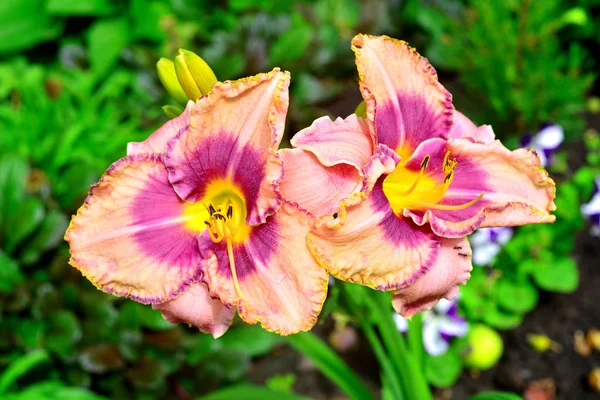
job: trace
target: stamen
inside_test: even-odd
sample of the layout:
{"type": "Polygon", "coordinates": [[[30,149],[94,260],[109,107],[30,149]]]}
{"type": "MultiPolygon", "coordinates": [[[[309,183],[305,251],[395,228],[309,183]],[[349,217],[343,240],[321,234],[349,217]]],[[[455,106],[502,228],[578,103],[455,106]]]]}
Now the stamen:
{"type": "Polygon", "coordinates": [[[227,218],[230,218],[231,219],[233,215],[233,209],[231,204],[230,204],[227,211],[227,218]]]}
{"type": "Polygon", "coordinates": [[[211,203],[208,208],[209,212],[211,216],[216,212],[215,209],[211,203]]]}
{"type": "Polygon", "coordinates": [[[485,193],[483,192],[472,200],[466,203],[459,205],[450,205],[438,204],[418,203],[414,203],[423,207],[428,209],[451,210],[458,210],[465,209],[477,203],[481,200],[485,193]]]}
{"type": "Polygon", "coordinates": [[[235,290],[237,295],[240,300],[243,300],[242,292],[241,291],[238,280],[235,266],[235,262],[234,258],[231,238],[228,237],[226,240],[227,246],[228,255],[230,267],[231,272],[235,290]]]}
{"type": "Polygon", "coordinates": [[[419,174],[417,178],[408,190],[397,192],[398,197],[399,196],[406,196],[410,194],[415,190],[419,183],[422,177],[424,171],[427,167],[430,159],[430,155],[426,155],[422,161],[421,164],[421,168],[419,174]]]}

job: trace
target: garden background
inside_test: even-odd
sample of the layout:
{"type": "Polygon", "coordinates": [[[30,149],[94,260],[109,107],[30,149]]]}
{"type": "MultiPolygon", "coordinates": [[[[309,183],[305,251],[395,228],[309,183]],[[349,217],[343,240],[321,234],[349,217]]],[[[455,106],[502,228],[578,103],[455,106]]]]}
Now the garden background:
{"type": "Polygon", "coordinates": [[[453,94],[454,106],[478,124],[489,124],[510,149],[551,124],[561,127],[565,138],[546,166],[557,183],[557,223],[517,228],[496,256],[475,266],[470,282],[460,290],[459,311],[471,327],[484,325],[500,332],[505,347],[501,359],[491,368],[478,368],[465,359],[465,348],[479,345],[487,339],[467,337],[452,342],[449,350],[440,355],[426,355],[420,371],[440,399],[463,399],[486,390],[514,392],[529,399],[597,399],[600,383],[600,344],[594,328],[600,328],[600,237],[599,220],[582,215],[580,207],[593,199],[595,178],[600,176],[600,93],[598,66],[600,59],[600,0],[513,0],[327,0],[299,1],[237,0],[5,0],[0,3],[0,399],[238,399],[346,398],[347,392],[327,378],[336,374],[325,370],[343,359],[372,393],[382,397],[381,362],[340,296],[340,282],[331,285],[329,297],[314,335],[286,339],[238,322],[219,340],[182,325],[171,325],[150,307],[100,293],[68,263],[68,248],[62,237],[70,219],[87,194],[88,188],[114,160],[124,156],[127,142],[143,140],[167,120],[161,107],[172,102],[158,80],[155,64],[161,56],[172,59],[181,47],[195,52],[209,63],[219,80],[235,79],[280,67],[293,73],[285,140],[323,114],[342,118],[353,112],[361,100],[350,40],[356,33],[383,34],[408,41],[436,67],[441,83],[453,94]],[[334,350],[334,361],[322,359],[324,343],[334,350]]]}

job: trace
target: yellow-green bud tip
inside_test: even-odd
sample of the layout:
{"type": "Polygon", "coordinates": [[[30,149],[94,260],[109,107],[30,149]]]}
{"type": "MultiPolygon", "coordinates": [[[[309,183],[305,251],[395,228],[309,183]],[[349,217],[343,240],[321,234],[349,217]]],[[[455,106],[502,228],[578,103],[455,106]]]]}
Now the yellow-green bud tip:
{"type": "Polygon", "coordinates": [[[194,53],[184,49],[180,49],[174,61],[175,71],[180,84],[188,98],[195,101],[203,95],[209,92],[217,81],[215,74],[206,62],[200,57],[194,53]]]}
{"type": "Polygon", "coordinates": [[[181,86],[176,76],[174,64],[170,59],[162,58],[157,62],[156,66],[159,79],[171,97],[179,104],[184,105],[187,103],[188,99],[181,86]]]}

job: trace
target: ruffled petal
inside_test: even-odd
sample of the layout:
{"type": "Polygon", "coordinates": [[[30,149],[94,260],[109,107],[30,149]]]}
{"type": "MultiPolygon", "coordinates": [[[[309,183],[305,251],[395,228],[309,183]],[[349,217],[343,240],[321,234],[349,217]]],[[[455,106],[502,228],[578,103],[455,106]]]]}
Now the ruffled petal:
{"type": "Polygon", "coordinates": [[[425,211],[404,210],[403,215],[411,217],[419,226],[428,223],[437,235],[455,238],[470,234],[478,227],[513,226],[535,223],[554,222],[555,216],[549,213],[554,210],[555,184],[541,165],[535,152],[528,149],[508,150],[497,140],[488,145],[465,139],[454,139],[447,141],[439,139],[432,139],[422,143],[404,167],[411,169],[418,170],[425,154],[431,156],[427,169],[429,176],[443,181],[442,165],[445,154],[449,151],[451,157],[458,162],[452,183],[439,204],[446,205],[458,205],[468,203],[483,192],[483,198],[472,206],[458,210],[446,210],[432,209],[425,211]]]}
{"type": "Polygon", "coordinates": [[[450,137],[455,138],[469,138],[479,143],[490,144],[495,140],[495,135],[491,126],[489,125],[484,125],[477,127],[472,121],[459,111],[454,110],[454,123],[451,132],[450,137]]]}
{"type": "Polygon", "coordinates": [[[464,284],[470,277],[470,273],[472,269],[471,260],[472,253],[467,238],[451,239],[442,238],[437,256],[428,272],[407,287],[394,292],[392,301],[394,309],[401,315],[407,318],[419,312],[430,309],[442,298],[451,299],[455,298],[458,293],[459,285],[464,284]]]}
{"type": "Polygon", "coordinates": [[[438,81],[436,72],[426,59],[422,57],[405,42],[383,36],[373,36],[358,34],[352,41],[352,47],[355,53],[361,91],[367,106],[367,119],[375,124],[378,143],[385,144],[396,151],[403,158],[407,158],[421,141],[431,138],[448,138],[452,127],[453,113],[452,96],[438,81]]]}
{"type": "Polygon", "coordinates": [[[354,166],[360,171],[369,161],[373,154],[376,140],[365,119],[359,118],[354,114],[352,114],[345,119],[338,118],[333,121],[328,117],[322,117],[315,120],[311,126],[300,131],[290,140],[293,146],[313,153],[324,166],[332,166],[344,163],[354,166]]]}
{"type": "Polygon", "coordinates": [[[65,236],[70,245],[71,255],[70,264],[80,270],[92,283],[105,292],[120,296],[126,296],[142,303],[161,303],[176,297],[201,276],[200,263],[201,259],[197,246],[198,231],[190,224],[194,217],[173,190],[168,180],[167,171],[159,155],[142,154],[123,158],[114,163],[106,172],[97,184],[93,186],[84,204],[73,218],[65,236]]]}
{"type": "Polygon", "coordinates": [[[320,264],[330,273],[338,279],[361,284],[382,290],[401,288],[411,283],[427,270],[437,254],[438,238],[427,228],[416,226],[408,219],[394,214],[383,192],[379,177],[394,170],[399,157],[382,144],[365,169],[365,190],[346,198],[342,203],[337,218],[326,216],[317,219],[314,228],[307,238],[309,248],[320,264]]]}
{"type": "Polygon", "coordinates": [[[267,330],[284,335],[310,330],[316,322],[326,296],[328,284],[328,274],[312,257],[306,245],[305,239],[310,227],[310,217],[288,202],[282,202],[280,209],[263,224],[252,228],[247,241],[243,243],[234,244],[233,249],[236,273],[242,298],[238,297],[232,276],[226,245],[222,243],[213,244],[205,234],[198,239],[203,256],[207,261],[205,280],[209,287],[213,296],[217,297],[226,305],[238,307],[239,314],[244,321],[251,324],[259,322],[267,330]]]}
{"type": "Polygon", "coordinates": [[[127,155],[130,155],[146,153],[154,153],[158,154],[165,153],[167,149],[167,145],[168,141],[182,132],[186,131],[189,127],[190,121],[190,112],[194,102],[189,101],[184,111],[179,117],[171,119],[161,126],[161,127],[142,142],[130,142],[127,146],[127,155]]]}
{"type": "Polygon", "coordinates": [[[190,128],[170,141],[165,157],[165,163],[169,171],[169,179],[178,195],[186,201],[194,202],[203,198],[208,184],[215,179],[230,179],[243,190],[248,210],[247,222],[252,225],[264,222],[267,216],[275,212],[280,202],[278,184],[282,174],[281,163],[274,154],[282,138],[288,104],[289,73],[276,69],[271,72],[244,79],[216,84],[211,92],[196,102],[191,111],[190,128]]]}
{"type": "Polygon", "coordinates": [[[176,298],[165,303],[152,305],[153,309],[161,311],[163,318],[172,323],[186,323],[196,326],[201,332],[210,334],[215,338],[222,336],[228,329],[232,322],[236,311],[225,306],[217,299],[211,298],[208,289],[204,283],[196,282],[189,287],[183,294],[176,298]]]}
{"type": "Polygon", "coordinates": [[[280,185],[280,191],[283,198],[298,205],[298,206],[316,216],[330,215],[338,211],[340,203],[343,199],[361,189],[363,180],[358,169],[351,165],[342,163],[328,167],[323,165],[314,154],[298,148],[296,149],[283,149],[278,152],[283,164],[284,175],[280,185]]]}

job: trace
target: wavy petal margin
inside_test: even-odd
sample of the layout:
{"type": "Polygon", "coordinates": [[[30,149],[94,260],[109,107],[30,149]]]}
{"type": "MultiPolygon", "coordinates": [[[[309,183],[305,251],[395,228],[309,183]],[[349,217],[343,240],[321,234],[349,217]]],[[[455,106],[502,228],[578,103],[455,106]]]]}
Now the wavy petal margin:
{"type": "Polygon", "coordinates": [[[455,110],[454,113],[454,123],[450,135],[453,138],[469,138],[476,142],[487,144],[492,143],[495,139],[495,135],[491,126],[489,125],[482,125],[478,127],[467,117],[460,112],[455,110]]]}
{"type": "Polygon", "coordinates": [[[276,68],[272,72],[238,80],[215,84],[211,92],[197,101],[191,111],[190,128],[170,141],[165,157],[165,163],[169,172],[169,179],[178,195],[186,201],[195,202],[203,198],[205,190],[211,179],[229,178],[244,190],[248,207],[247,223],[251,225],[262,223],[278,209],[281,198],[277,188],[283,172],[275,152],[282,138],[288,106],[288,90],[290,75],[276,68]]]}
{"type": "Polygon", "coordinates": [[[166,153],[168,141],[189,128],[190,120],[190,115],[191,109],[194,104],[194,101],[189,101],[184,111],[179,117],[171,119],[161,126],[158,130],[153,133],[145,140],[141,142],[130,142],[127,146],[127,155],[143,154],[144,153],[153,154],[151,153],[160,154],[166,153]]]}
{"type": "Polygon", "coordinates": [[[70,245],[71,257],[69,263],[78,269],[99,289],[118,296],[125,296],[142,303],[162,303],[178,296],[192,283],[198,280],[202,273],[200,267],[201,258],[197,246],[197,232],[186,227],[191,216],[184,213],[184,204],[173,190],[168,180],[167,171],[159,156],[144,154],[124,157],[113,164],[105,173],[97,184],[91,187],[89,196],[73,218],[64,238],[70,245]]]}
{"type": "Polygon", "coordinates": [[[339,210],[340,202],[348,196],[361,190],[363,179],[358,169],[351,165],[343,163],[330,166],[324,166],[313,153],[298,148],[294,149],[283,149],[278,152],[283,164],[284,176],[280,183],[280,192],[284,199],[297,205],[315,216],[331,215],[339,210]]]}
{"type": "Polygon", "coordinates": [[[438,256],[428,272],[419,278],[409,286],[405,288],[392,293],[392,303],[395,310],[404,317],[409,318],[419,312],[430,309],[437,304],[441,298],[454,299],[458,293],[459,285],[466,283],[470,277],[472,252],[467,238],[451,239],[442,238],[438,256]]]}
{"type": "Polygon", "coordinates": [[[224,244],[213,245],[211,250],[203,251],[209,240],[204,234],[199,240],[199,246],[206,261],[206,274],[203,278],[208,285],[213,296],[218,297],[225,305],[238,307],[238,313],[245,322],[253,324],[258,322],[267,330],[283,335],[287,335],[310,330],[316,323],[326,297],[328,285],[328,273],[315,262],[307,248],[305,238],[310,228],[310,219],[308,215],[293,205],[284,201],[277,213],[267,219],[266,223],[252,228],[248,241],[233,247],[236,271],[242,298],[238,297],[233,285],[227,253],[224,244]]]}
{"type": "Polygon", "coordinates": [[[359,34],[352,41],[352,48],[355,53],[361,91],[367,107],[367,119],[374,125],[378,142],[386,145],[394,150],[403,158],[407,158],[421,141],[431,138],[448,138],[453,124],[453,113],[452,96],[438,81],[436,72],[426,59],[421,56],[405,42],[385,36],[374,36],[359,34]]]}
{"type": "Polygon", "coordinates": [[[432,229],[437,235],[452,238],[462,237],[471,233],[478,227],[520,226],[525,224],[554,222],[555,216],[549,213],[554,210],[555,184],[541,164],[535,151],[527,149],[508,150],[497,140],[488,145],[465,139],[453,139],[449,141],[433,139],[421,144],[413,156],[406,164],[407,168],[417,169],[426,153],[431,156],[428,169],[437,172],[443,180],[441,165],[446,151],[450,151],[450,157],[455,158],[458,162],[453,181],[440,204],[451,205],[463,204],[475,198],[481,193],[485,193],[481,201],[470,207],[460,210],[441,210],[413,211],[405,209],[403,214],[419,225],[430,224],[432,229]]]}
{"type": "Polygon", "coordinates": [[[196,326],[201,332],[210,334],[215,338],[222,336],[228,329],[232,322],[235,315],[235,309],[228,308],[217,299],[211,298],[207,286],[201,282],[195,282],[185,292],[178,297],[165,303],[157,304],[152,305],[152,308],[161,312],[164,319],[172,323],[186,323],[196,326]]]}

